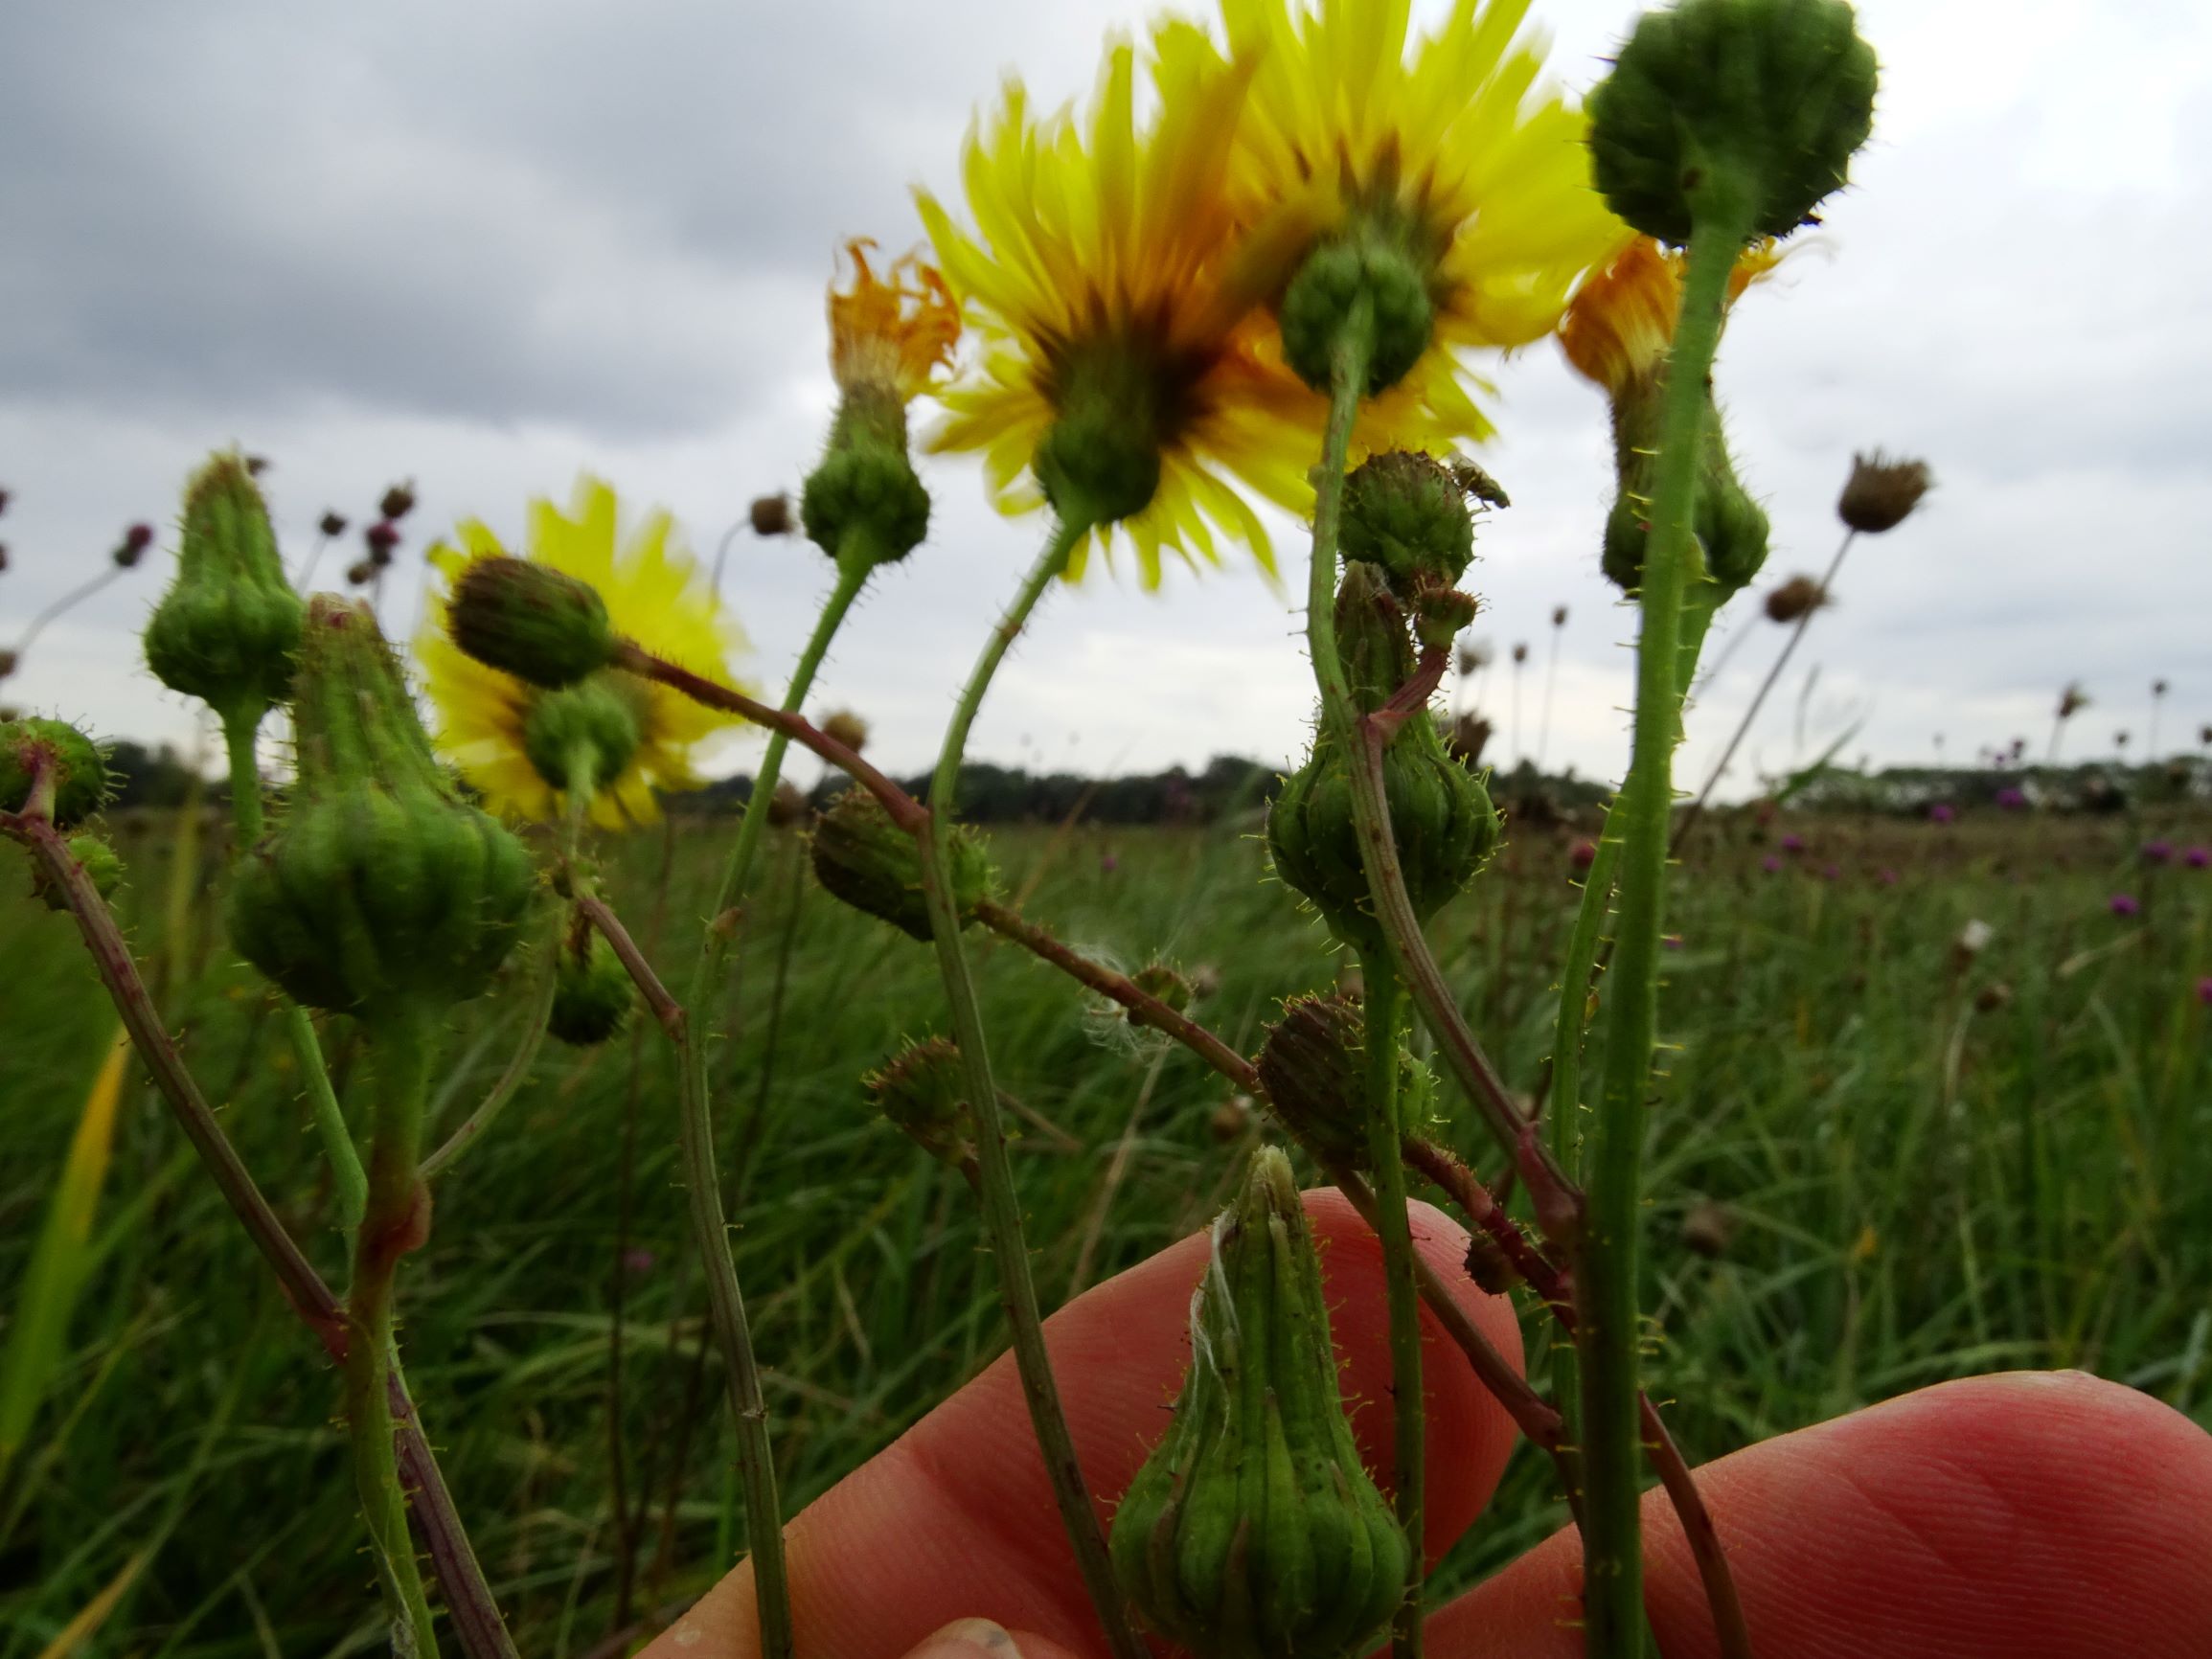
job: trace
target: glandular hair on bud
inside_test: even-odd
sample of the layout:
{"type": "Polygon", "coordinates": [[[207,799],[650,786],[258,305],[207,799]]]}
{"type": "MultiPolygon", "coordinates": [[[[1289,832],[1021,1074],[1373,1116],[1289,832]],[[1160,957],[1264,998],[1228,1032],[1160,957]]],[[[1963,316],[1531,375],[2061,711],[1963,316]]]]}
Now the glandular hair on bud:
{"type": "Polygon", "coordinates": [[[948,1039],[934,1037],[907,1046],[885,1066],[864,1078],[864,1085],[880,1115],[936,1159],[957,1169],[974,1157],[976,1125],[967,1099],[958,1050],[948,1039]]]}
{"type": "MultiPolygon", "coordinates": [[[[1290,1135],[1327,1164],[1364,1170],[1373,1166],[1368,1131],[1372,1109],[1363,1011],[1358,996],[1342,991],[1294,997],[1285,1003],[1282,1018],[1269,1028],[1256,1065],[1272,1108],[1290,1135]]],[[[1402,1112],[1405,1122],[1413,1125],[1426,1117],[1434,1084],[1425,1065],[1402,1050],[1399,1055],[1402,1112]]]]}
{"type": "Polygon", "coordinates": [[[109,797],[110,784],[103,750],[85,734],[65,722],[34,716],[0,722],[0,810],[22,813],[34,802],[35,781],[45,779],[48,786],[47,816],[56,829],[67,830],[98,812],[109,797]]]}
{"type": "Polygon", "coordinates": [[[1361,1461],[1343,1409],[1316,1252],[1288,1161],[1278,1148],[1260,1149],[1240,1198],[1211,1228],[1211,1256],[1191,1304],[1192,1362],[1165,1436],[1134,1478],[1114,1517],[1109,1548],[1117,1580],[1147,1625],[1197,1659],[1355,1659],[1380,1636],[1403,1592],[1408,1561],[1407,1540],[1361,1461]]]}
{"type": "Polygon", "coordinates": [[[1927,464],[1915,460],[1886,461],[1878,450],[1873,456],[1855,455],[1853,468],[1838,502],[1838,515],[1851,530],[1879,534],[1894,528],[1911,514],[1934,482],[1927,464]]]}
{"type": "MultiPolygon", "coordinates": [[[[124,868],[119,855],[110,843],[97,833],[80,832],[69,837],[65,845],[70,857],[80,866],[96,892],[103,899],[111,897],[124,880],[124,868]]],[[[42,866],[34,865],[33,889],[50,910],[62,911],[68,908],[67,899],[61,890],[49,879],[42,866]]]]}
{"type": "Polygon", "coordinates": [[[474,660],[537,687],[557,690],[602,670],[611,661],[619,642],[603,598],[587,583],[542,563],[506,556],[472,558],[455,581],[447,608],[447,629],[455,645],[474,660]]]}
{"type": "Polygon", "coordinates": [[[569,1046],[587,1047],[606,1042],[623,1029],[636,1002],[635,986],[618,955],[605,939],[578,918],[559,946],[555,992],[547,1022],[548,1034],[569,1046]]]}
{"type": "Polygon", "coordinates": [[[912,465],[908,450],[905,402],[893,388],[858,386],[845,393],[824,457],[804,482],[799,515],[808,537],[832,558],[854,558],[867,568],[901,559],[926,537],[931,502],[912,465]]]}
{"type": "Polygon", "coordinates": [[[1642,13],[1608,75],[1587,100],[1594,183],[1615,214],[1634,228],[1674,245],[1687,244],[1696,218],[1717,214],[1745,236],[1784,237],[1809,218],[1821,200],[1847,182],[1849,161],[1869,136],[1878,74],[1874,52],[1857,34],[1853,9],[1841,0],[1682,0],[1677,6],[1642,13]]]}
{"type": "Polygon", "coordinates": [[[262,493],[242,456],[227,451],[216,455],[190,480],[184,499],[177,577],[147,623],[142,643],[148,666],[167,687],[201,700],[226,721],[255,722],[286,696],[306,609],[285,574],[262,493]]]}
{"type": "MultiPolygon", "coordinates": [[[[842,792],[817,819],[810,846],[812,869],[824,888],[848,904],[895,926],[921,943],[931,939],[931,924],[924,886],[920,852],[913,836],[892,820],[885,807],[864,789],[851,788],[842,792]]],[[[991,895],[992,872],[983,847],[969,830],[955,827],[950,838],[948,878],[956,912],[966,926],[976,904],[991,895]]]]}
{"type": "Polygon", "coordinates": [[[1453,587],[1472,557],[1472,521],[1462,487],[1446,464],[1418,451],[1393,450],[1371,456],[1347,475],[1342,498],[1339,549],[1345,560],[1363,560],[1380,567],[1399,599],[1410,602],[1424,586],[1453,587]]]}
{"type": "Polygon", "coordinates": [[[229,902],[230,932],[238,950],[295,1000],[308,1007],[350,1013],[370,1024],[436,1012],[482,992],[514,943],[537,884],[532,862],[518,839],[464,799],[432,753],[399,665],[366,604],[320,594],[308,607],[292,698],[296,779],[285,812],[269,834],[241,859],[229,902]]]}
{"type": "Polygon", "coordinates": [[[1425,262],[1384,225],[1363,224],[1310,251],[1287,286],[1279,307],[1279,321],[1287,362],[1311,387],[1327,395],[1332,388],[1339,348],[1365,309],[1368,352],[1362,395],[1375,396],[1402,380],[1426,352],[1433,337],[1435,314],[1425,262]]]}

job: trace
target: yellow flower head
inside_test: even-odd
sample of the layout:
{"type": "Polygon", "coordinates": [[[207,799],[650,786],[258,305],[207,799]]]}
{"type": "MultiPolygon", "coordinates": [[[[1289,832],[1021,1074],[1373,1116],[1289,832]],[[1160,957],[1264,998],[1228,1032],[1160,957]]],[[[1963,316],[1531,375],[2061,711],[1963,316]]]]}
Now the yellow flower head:
{"type": "MultiPolygon", "coordinates": [[[[1364,225],[1383,232],[1425,266],[1436,345],[1374,411],[1375,425],[1408,447],[1434,447],[1492,430],[1461,380],[1460,351],[1522,347],[1554,329],[1577,278],[1614,245],[1618,227],[1589,184],[1583,115],[1539,80],[1547,43],[1536,34],[1516,40],[1528,0],[1457,0],[1440,30],[1409,42],[1409,0],[1220,0],[1230,57],[1256,65],[1227,188],[1247,234],[1250,275],[1277,297],[1314,247],[1364,225]]],[[[1204,53],[1204,35],[1171,23],[1160,32],[1163,51],[1204,53]]]]}
{"type": "Polygon", "coordinates": [[[891,390],[904,402],[926,391],[937,369],[949,363],[962,328],[959,307],[940,274],[912,255],[901,257],[879,277],[867,257],[874,242],[858,238],[846,243],[855,273],[847,285],[829,294],[832,371],[840,391],[891,390]]]}
{"type": "MultiPolygon", "coordinates": [[[[668,513],[655,510],[621,538],[615,492],[600,479],[581,479],[569,513],[542,498],[531,501],[529,557],[597,589],[618,632],[684,668],[728,681],[730,658],[746,648],[742,631],[703,582],[692,558],[675,540],[668,513]]],[[[494,534],[479,520],[467,520],[458,527],[458,546],[441,541],[427,556],[444,580],[415,644],[437,719],[434,741],[495,812],[547,822],[562,815],[563,795],[532,759],[532,717],[548,700],[570,693],[546,693],[474,661],[453,645],[446,630],[446,603],[454,584],[470,561],[505,553],[494,534]]],[[[734,721],[732,716],[702,708],[664,686],[610,670],[585,683],[617,698],[635,730],[624,762],[595,784],[589,817],[606,829],[650,822],[658,817],[653,789],[687,789],[699,784],[691,761],[700,746],[734,721]]]]}
{"type": "MultiPolygon", "coordinates": [[[[1671,347],[1680,305],[1684,257],[1648,237],[1636,236],[1625,242],[1611,260],[1591,273],[1577,289],[1559,327],[1559,341],[1570,364],[1584,376],[1614,396],[1655,377],[1671,347]]],[[[1739,259],[1730,277],[1726,298],[1731,306],[1748,284],[1767,275],[1782,259],[1770,238],[1749,247],[1739,259]]]]}
{"type": "MultiPolygon", "coordinates": [[[[1152,65],[1159,115],[1141,135],[1135,123],[1133,50],[1113,43],[1086,134],[1066,109],[1047,120],[1033,120],[1022,85],[1011,80],[990,126],[971,129],[964,156],[965,194],[977,233],[959,228],[933,195],[918,192],[919,205],[945,274],[984,342],[976,370],[941,396],[949,413],[931,448],[983,451],[989,486],[1004,511],[1024,511],[1043,501],[1040,447],[1065,425],[1074,450],[1113,449],[1111,489],[1086,482],[1102,520],[1120,520],[1134,547],[1146,587],[1158,585],[1163,551],[1218,564],[1217,530],[1250,547],[1264,569],[1274,570],[1266,534],[1238,485],[1296,510],[1311,500],[1305,475],[1321,420],[1317,401],[1283,366],[1259,299],[1234,266],[1226,175],[1250,68],[1185,51],[1160,54],[1152,65]]],[[[1106,548],[1110,529],[1103,522],[1070,560],[1069,580],[1080,578],[1089,538],[1106,548]]]]}

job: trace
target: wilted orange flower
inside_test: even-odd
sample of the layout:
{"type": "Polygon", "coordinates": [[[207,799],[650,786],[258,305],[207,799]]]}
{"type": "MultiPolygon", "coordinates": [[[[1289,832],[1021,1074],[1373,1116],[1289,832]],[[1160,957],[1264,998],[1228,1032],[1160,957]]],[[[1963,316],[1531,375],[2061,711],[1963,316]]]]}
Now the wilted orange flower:
{"type": "MultiPolygon", "coordinates": [[[[1637,236],[1627,241],[1611,261],[1588,275],[1577,288],[1559,329],[1559,338],[1569,363],[1587,379],[1613,394],[1654,376],[1672,345],[1681,296],[1683,255],[1664,248],[1653,238],[1637,236]]],[[[1767,239],[1745,251],[1728,281],[1727,301],[1731,306],[1748,284],[1767,275],[1781,260],[1773,239],[1767,239]]]]}
{"type": "Polygon", "coordinates": [[[939,272],[911,254],[899,258],[879,277],[867,257],[875,242],[856,238],[846,244],[855,271],[849,285],[829,292],[832,372],[840,390],[848,394],[864,388],[894,390],[902,402],[927,390],[935,371],[948,364],[961,330],[960,308],[939,272]]]}

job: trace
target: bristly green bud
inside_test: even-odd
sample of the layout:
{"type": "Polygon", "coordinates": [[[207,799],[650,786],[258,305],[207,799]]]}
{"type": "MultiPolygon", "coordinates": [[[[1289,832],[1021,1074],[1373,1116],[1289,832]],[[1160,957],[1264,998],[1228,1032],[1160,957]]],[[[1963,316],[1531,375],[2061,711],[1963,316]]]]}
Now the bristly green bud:
{"type": "Polygon", "coordinates": [[[1380,567],[1357,560],[1345,566],[1338,587],[1333,614],[1336,649],[1355,703],[1363,714],[1380,709],[1415,670],[1415,659],[1405,615],[1386,583],[1380,567]]]}
{"type": "MultiPolygon", "coordinates": [[[[1405,886],[1416,916],[1425,920],[1463,889],[1494,851],[1499,835],[1498,820],[1482,782],[1448,755],[1426,710],[1410,716],[1383,755],[1385,793],[1405,886]]],[[[1266,837],[1275,870],[1285,882],[1315,905],[1338,939],[1365,952],[1380,949],[1383,943],[1359,850],[1347,763],[1338,746],[1324,736],[1304,766],[1286,780],[1269,814],[1266,837]]]]}
{"type": "Polygon", "coordinates": [[[306,607],[285,578],[262,493],[242,455],[218,452],[194,475],[186,489],[177,577],[143,630],[143,648],[148,667],[164,685],[204,702],[227,723],[257,724],[265,711],[286,698],[306,607]]]}
{"type": "Polygon", "coordinates": [[[834,421],[825,457],[804,482],[800,514],[807,536],[832,558],[855,557],[866,568],[901,560],[926,537],[931,501],[909,457],[905,401],[894,388],[863,386],[847,390],[834,421]]]}
{"type": "Polygon", "coordinates": [[[1326,395],[1332,389],[1335,353],[1364,307],[1370,351],[1363,395],[1375,396],[1394,385],[1412,369],[1432,343],[1435,307],[1427,286],[1427,263],[1387,226],[1369,222],[1309,252],[1287,287],[1278,311],[1287,362],[1311,387],[1326,395]]]}
{"type": "Polygon", "coordinates": [[[604,788],[626,769],[641,739],[642,722],[637,701],[638,682],[621,673],[608,670],[556,691],[545,692],[532,698],[523,721],[524,753],[547,784],[565,793],[582,784],[585,794],[604,788]]]}
{"type": "Polygon", "coordinates": [[[905,1047],[889,1064],[863,1079],[865,1087],[882,1116],[937,1160],[956,1169],[965,1165],[975,1155],[975,1121],[967,1101],[958,1049],[948,1039],[935,1037],[905,1047]]]}
{"type": "Polygon", "coordinates": [[[1421,452],[1392,451],[1373,456],[1346,475],[1338,546],[1345,561],[1364,560],[1380,566],[1397,597],[1410,603],[1425,585],[1453,588],[1472,557],[1472,523],[1461,484],[1442,462],[1421,452]]]}
{"type": "Polygon", "coordinates": [[[1470,626],[1480,610],[1479,600],[1453,587],[1426,586],[1416,596],[1414,625],[1416,642],[1425,650],[1448,650],[1460,633],[1470,626]]]}
{"type": "Polygon", "coordinates": [[[271,834],[242,858],[230,900],[231,938],[242,954],[298,1003],[381,1023],[397,1016],[433,1013],[482,992],[517,938],[536,883],[531,861],[517,838],[465,801],[432,754],[399,665],[365,604],[321,594],[309,605],[294,686],[295,784],[287,810],[271,834]]]}
{"type": "MultiPolygon", "coordinates": [[[[1291,998],[1285,1003],[1283,1018],[1269,1028],[1256,1065],[1271,1106],[1292,1137],[1329,1162],[1363,1170],[1373,1166],[1368,1131],[1371,1111],[1363,1011],[1356,996],[1338,992],[1291,998]]],[[[1433,1079],[1422,1062],[1401,1050],[1401,1113],[1408,1125],[1425,1121],[1433,1095],[1433,1079]]]]}
{"type": "Polygon", "coordinates": [[[103,749],[81,732],[63,721],[28,716],[0,722],[0,810],[21,813],[42,804],[46,816],[57,829],[68,829],[99,811],[108,798],[110,784],[103,749]],[[34,789],[34,778],[44,780],[44,791],[34,789]]]}
{"type": "MultiPolygon", "coordinates": [[[[1763,567],[1770,547],[1768,516],[1737,477],[1721,415],[1708,393],[1693,526],[1706,576],[1722,587],[1723,601],[1749,583],[1763,567]]],[[[1605,528],[1602,555],[1603,574],[1627,595],[1639,590],[1648,534],[1647,505],[1654,479],[1661,385],[1653,381],[1633,384],[1617,393],[1613,406],[1617,495],[1605,528]]]]}
{"type": "Polygon", "coordinates": [[[635,988],[618,954],[602,935],[578,917],[558,947],[555,992],[548,1018],[547,1033],[558,1040],[574,1047],[594,1047],[610,1039],[624,1028],[635,1004],[635,988]]]}
{"type": "MultiPolygon", "coordinates": [[[[103,898],[110,898],[123,881],[124,868],[118,854],[109,843],[96,833],[84,832],[68,837],[66,847],[69,854],[82,870],[99,896],[103,898]]],[[[68,908],[67,900],[58,887],[48,878],[42,867],[34,865],[33,890],[50,910],[62,911],[68,908]]]]}
{"type": "Polygon", "coordinates": [[[1174,380],[1153,362],[1149,349],[1132,341],[1096,342],[1057,371],[1051,393],[1057,418],[1037,449],[1032,466],[1048,502],[1064,522],[1108,525],[1136,516],[1151,505],[1161,479],[1161,453],[1174,411],[1163,406],[1164,390],[1174,380]]]}
{"type": "MultiPolygon", "coordinates": [[[[913,836],[895,823],[880,803],[865,790],[855,787],[843,791],[818,818],[811,836],[811,862],[817,878],[826,890],[854,907],[888,922],[921,943],[931,940],[931,925],[924,889],[921,856],[913,836]]],[[[949,874],[955,910],[966,925],[976,904],[991,895],[992,872],[983,847],[969,830],[955,827],[949,838],[949,874]]]]}
{"type": "Polygon", "coordinates": [[[1190,981],[1170,966],[1155,962],[1137,970],[1130,978],[1137,989],[1159,1001],[1178,1014],[1187,1011],[1194,997],[1194,989],[1190,981]]]}
{"type": "Polygon", "coordinates": [[[1849,161],[1869,136],[1879,71],[1872,49],[1857,34],[1853,9],[1841,0],[1685,0],[1669,11],[1645,11],[1617,56],[1613,72],[1594,88],[1587,101],[1594,182],[1613,211],[1630,225],[1673,245],[1688,243],[1694,221],[1703,217],[1733,226],[1745,236],[1788,236],[1847,180],[1849,161]]]}
{"type": "Polygon", "coordinates": [[[586,582],[539,562],[507,556],[472,558],[455,581],[447,608],[447,629],[457,648],[474,660],[537,687],[559,690],[596,672],[610,663],[619,642],[602,596],[586,582]]]}
{"type": "Polygon", "coordinates": [[[1287,1160],[1278,1148],[1261,1149],[1238,1203],[1213,1224],[1211,1261],[1192,1303],[1193,1360],[1165,1436],[1134,1479],[1114,1518],[1109,1548],[1117,1579],[1148,1625],[1198,1659],[1355,1659],[1380,1636],[1404,1590],[1407,1541],[1362,1463],[1344,1412],[1314,1244],[1287,1160]]]}

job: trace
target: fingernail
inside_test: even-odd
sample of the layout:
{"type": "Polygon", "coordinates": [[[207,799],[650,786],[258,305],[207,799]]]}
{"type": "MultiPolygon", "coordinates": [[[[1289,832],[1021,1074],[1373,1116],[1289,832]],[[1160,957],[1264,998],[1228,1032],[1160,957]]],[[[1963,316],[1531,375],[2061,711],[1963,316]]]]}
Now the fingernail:
{"type": "Polygon", "coordinates": [[[1018,1659],[1018,1648],[1012,1637],[1002,1626],[988,1619],[969,1618],[955,1621],[940,1628],[913,1649],[908,1659],[1018,1659]]]}

